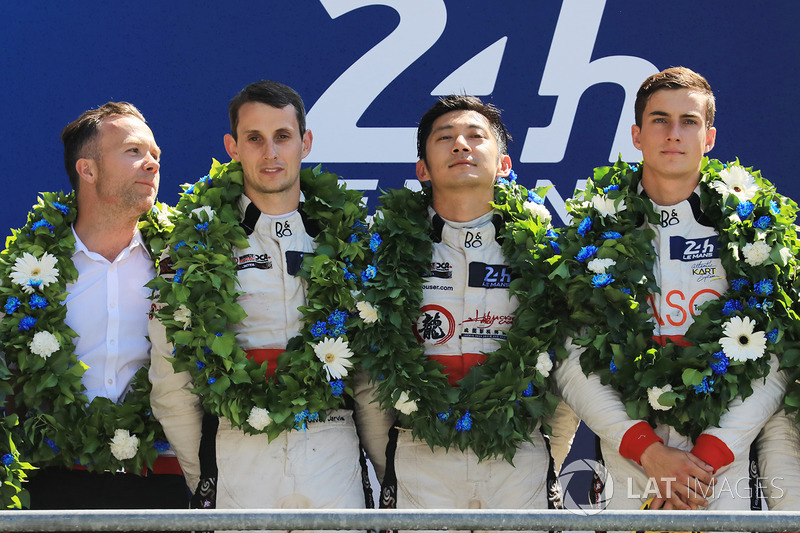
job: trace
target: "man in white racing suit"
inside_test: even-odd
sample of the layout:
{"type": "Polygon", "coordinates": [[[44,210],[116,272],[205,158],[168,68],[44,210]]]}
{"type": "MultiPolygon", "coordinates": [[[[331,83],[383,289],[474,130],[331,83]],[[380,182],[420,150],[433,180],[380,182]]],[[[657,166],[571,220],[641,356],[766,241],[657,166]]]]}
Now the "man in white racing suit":
{"type": "MultiPolygon", "coordinates": [[[[431,186],[431,203],[427,212],[433,244],[429,270],[423,278],[420,316],[412,327],[418,342],[424,347],[424,357],[440,362],[451,386],[455,386],[476,365],[482,364],[507,336],[518,306],[518,298],[508,296],[512,273],[498,239],[505,222],[492,205],[496,180],[508,178],[512,165],[506,149],[508,136],[497,109],[472,96],[453,95],[442,98],[422,117],[418,130],[417,179],[431,186]]],[[[554,477],[549,445],[538,427],[530,436],[531,440],[518,445],[511,464],[501,456],[480,459],[471,448],[434,446],[423,439],[413,437],[410,429],[395,421],[396,413],[391,410],[379,411],[369,396],[356,396],[356,405],[362,439],[382,481],[381,507],[416,509],[454,508],[458,509],[547,508],[554,477]]],[[[572,427],[555,429],[565,435],[573,435],[578,420],[564,416],[558,419],[572,427]]],[[[559,464],[567,452],[559,449],[559,464]]],[[[469,435],[469,424],[462,433],[469,435]]]]}
{"type": "MultiPolygon", "coordinates": [[[[787,382],[786,372],[778,372],[776,357],[771,357],[768,378],[753,382],[753,394],[742,401],[740,396],[731,400],[721,418],[719,427],[708,427],[694,442],[670,426],[659,424],[654,427],[646,420],[634,420],[629,417],[617,391],[609,385],[603,385],[596,374],[584,375],[579,361],[580,349],[574,346],[569,358],[555,373],[563,398],[600,438],[603,459],[614,484],[613,494],[607,504],[611,509],[638,509],[652,497],[651,508],[684,509],[703,507],[719,510],[749,510],[751,493],[748,488],[750,447],[763,426],[780,407],[787,382]]],[[[660,291],[649,298],[656,341],[668,339],[679,342],[693,321],[700,305],[723,294],[728,286],[718,247],[716,231],[701,209],[698,185],[702,158],[715,145],[714,96],[705,79],[690,70],[680,67],[666,70],[647,79],[639,90],[636,103],[636,124],[631,128],[634,145],[643,152],[641,192],[651,200],[660,220],[659,225],[646,223],[655,233],[653,244],[656,256],[653,274],[660,291]]]]}
{"type": "MultiPolygon", "coordinates": [[[[363,508],[365,504],[359,446],[351,409],[329,411],[324,422],[310,418],[301,431],[284,431],[268,443],[267,434],[246,434],[225,418],[204,413],[188,372],[175,373],[169,359],[173,352],[161,321],[151,320],[150,334],[154,347],[150,377],[153,384],[152,407],[171,439],[194,495],[193,504],[198,507],[241,508],[363,508]]],[[[275,81],[259,81],[246,87],[230,102],[231,133],[224,137],[226,149],[232,159],[241,163],[245,193],[239,197],[237,207],[249,244],[248,248],[233,248],[240,294],[238,302],[248,316],[231,327],[240,346],[258,363],[268,360],[267,376],[270,380],[278,356],[302,327],[299,307],[307,305],[305,282],[297,276],[304,254],[314,253],[315,223],[306,219],[300,201],[300,165],[311,149],[312,133],[305,129],[305,110],[299,95],[292,89],[275,81]]]]}

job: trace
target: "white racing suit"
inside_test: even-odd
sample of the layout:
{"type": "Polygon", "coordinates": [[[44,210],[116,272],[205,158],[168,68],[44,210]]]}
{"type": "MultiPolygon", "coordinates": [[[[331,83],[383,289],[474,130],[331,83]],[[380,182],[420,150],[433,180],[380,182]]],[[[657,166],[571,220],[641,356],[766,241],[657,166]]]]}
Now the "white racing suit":
{"type": "Polygon", "coordinates": [[[800,429],[794,419],[795,413],[788,415],[781,410],[768,421],[757,438],[756,445],[760,476],[767,505],[770,510],[783,511],[795,511],[800,510],[800,429]]]}
{"type": "MultiPolygon", "coordinates": [[[[418,339],[424,343],[426,356],[436,359],[445,366],[451,385],[462,378],[472,366],[485,360],[485,354],[498,349],[498,340],[505,339],[518,303],[516,298],[510,298],[508,290],[512,275],[496,237],[496,224],[502,224],[502,219],[491,212],[471,222],[457,223],[445,221],[431,209],[433,240],[431,267],[423,288],[422,312],[415,329],[418,339]]],[[[421,509],[447,508],[522,509],[548,509],[548,481],[555,483],[548,443],[538,429],[532,436],[533,444],[527,442],[520,445],[514,457],[514,467],[501,457],[484,459],[480,462],[471,450],[461,451],[454,447],[432,449],[425,441],[412,439],[411,430],[395,427],[387,449],[385,433],[394,418],[391,413],[384,413],[383,425],[376,423],[380,415],[373,412],[376,406],[356,397],[360,425],[378,433],[369,438],[373,444],[367,448],[378,469],[382,468],[380,455],[385,447],[387,461],[381,503],[383,507],[421,509]],[[372,416],[370,422],[360,423],[368,416],[372,416]],[[362,412],[373,409],[372,415],[362,412]]],[[[575,430],[564,432],[568,439],[575,430]]]]}
{"type": "MultiPolygon", "coordinates": [[[[602,385],[596,375],[585,376],[579,363],[580,349],[573,346],[568,360],[562,363],[554,374],[562,397],[600,438],[602,455],[613,482],[613,495],[604,495],[608,508],[626,510],[639,509],[645,501],[655,495],[654,485],[648,485],[648,479],[639,463],[642,452],[651,444],[661,440],[666,445],[691,452],[714,468],[716,483],[708,508],[718,510],[747,510],[751,509],[750,462],[749,453],[751,445],[766,422],[779,409],[787,383],[786,372],[776,372],[777,358],[771,357],[772,369],[767,378],[753,383],[754,393],[743,402],[739,396],[732,400],[720,421],[720,427],[709,427],[693,442],[669,426],[659,424],[654,428],[646,421],[629,419],[618,393],[610,386],[602,385]]],[[[701,212],[699,196],[695,193],[688,199],[674,206],[663,207],[655,205],[656,212],[661,214],[661,224],[652,228],[655,232],[654,247],[657,256],[654,274],[661,291],[649,297],[655,325],[654,335],[680,341],[702,303],[721,296],[728,286],[720,258],[717,233],[701,212]]]]}
{"type": "MultiPolygon", "coordinates": [[[[176,374],[167,358],[172,356],[172,346],[166,342],[164,327],[158,320],[151,320],[150,329],[153,351],[150,375],[153,386],[151,401],[154,414],[159,419],[185,470],[190,487],[195,493],[195,504],[213,506],[213,492],[216,488],[216,508],[365,508],[359,445],[351,410],[345,409],[329,412],[327,422],[309,423],[306,431],[287,431],[269,443],[266,435],[246,435],[225,419],[203,414],[198,398],[191,392],[191,378],[187,372],[176,374]]],[[[297,276],[304,253],[314,253],[313,239],[300,211],[277,217],[266,216],[242,194],[239,204],[250,246],[246,249],[234,249],[241,294],[238,301],[248,316],[232,327],[242,348],[259,362],[266,356],[273,363],[302,325],[298,307],[307,304],[304,282],[297,276]]]]}

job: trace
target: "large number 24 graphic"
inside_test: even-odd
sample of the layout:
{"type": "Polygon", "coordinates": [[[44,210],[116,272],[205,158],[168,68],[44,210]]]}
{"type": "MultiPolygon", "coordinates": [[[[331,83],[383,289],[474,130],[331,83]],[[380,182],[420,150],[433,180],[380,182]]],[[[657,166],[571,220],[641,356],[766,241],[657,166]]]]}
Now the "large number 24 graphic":
{"type": "MultiPolygon", "coordinates": [[[[395,30],[356,61],[330,85],[308,112],[308,121],[315,133],[315,144],[309,161],[330,162],[396,163],[415,162],[415,129],[411,127],[360,127],[356,124],[365,111],[387,86],[415,61],[434,45],[445,29],[447,12],[444,0],[319,0],[333,19],[359,8],[374,5],[389,6],[399,14],[401,20],[395,30]]],[[[564,0],[540,86],[539,95],[559,97],[549,127],[529,127],[519,162],[558,162],[563,159],[579,100],[585,90],[598,83],[615,83],[624,87],[626,96],[608,160],[614,161],[620,152],[627,161],[640,157],[630,143],[629,129],[633,121],[633,101],[640,82],[658,69],[645,59],[628,56],[610,56],[592,60],[591,56],[606,1],[564,0]]],[[[478,95],[490,94],[493,89],[508,38],[504,36],[456,69],[430,92],[435,95],[462,91],[478,95]]]]}

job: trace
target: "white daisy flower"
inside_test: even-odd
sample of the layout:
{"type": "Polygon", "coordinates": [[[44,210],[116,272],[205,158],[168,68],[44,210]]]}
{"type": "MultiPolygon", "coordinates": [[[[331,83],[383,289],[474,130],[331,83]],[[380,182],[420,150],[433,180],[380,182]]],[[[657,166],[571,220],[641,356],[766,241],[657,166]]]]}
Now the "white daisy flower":
{"type": "Polygon", "coordinates": [[[537,362],[535,366],[536,370],[545,378],[549,377],[550,372],[553,368],[553,364],[549,354],[547,352],[543,352],[538,355],[537,362]]]}
{"type": "Polygon", "coordinates": [[[191,211],[191,215],[192,215],[198,220],[202,222],[204,221],[203,217],[200,215],[204,212],[206,216],[205,221],[212,221],[214,217],[214,213],[213,209],[209,206],[205,205],[194,209],[191,211]]]}
{"type": "Polygon", "coordinates": [[[352,368],[353,364],[349,359],[353,354],[346,341],[340,337],[335,339],[327,338],[315,345],[314,348],[315,353],[319,360],[323,362],[323,366],[326,372],[328,381],[335,379],[340,379],[348,374],[348,368],[352,368]]]}
{"type": "Polygon", "coordinates": [[[659,399],[662,394],[672,391],[672,387],[669,383],[663,387],[651,387],[648,391],[648,401],[651,407],[655,410],[664,410],[662,411],[670,410],[673,406],[664,405],[659,402],[659,399]]]}
{"type": "Polygon", "coordinates": [[[746,244],[742,249],[745,260],[750,266],[758,266],[764,263],[768,259],[771,252],[771,247],[761,240],[755,242],[746,244]]]}
{"type": "Polygon", "coordinates": [[[552,216],[548,209],[543,205],[531,201],[527,201],[523,203],[523,207],[531,212],[534,216],[539,218],[539,220],[543,222],[547,222],[551,220],[552,216]]]}
{"type": "Polygon", "coordinates": [[[255,429],[259,431],[263,430],[266,426],[272,422],[269,412],[266,409],[253,406],[247,419],[247,423],[255,429]]]}
{"type": "Polygon", "coordinates": [[[607,269],[616,264],[614,260],[609,258],[599,259],[601,258],[595,258],[587,263],[587,269],[592,272],[596,274],[605,274],[607,269]]]}
{"type": "Polygon", "coordinates": [[[173,319],[178,322],[184,325],[184,330],[188,329],[192,325],[191,316],[191,311],[182,303],[174,313],[173,319]]]}
{"type": "Polygon", "coordinates": [[[722,181],[714,181],[710,185],[723,196],[723,199],[727,199],[730,194],[736,195],[740,202],[751,200],[759,189],[754,178],[743,168],[735,165],[720,171],[719,175],[722,181]]]}
{"type": "Polygon", "coordinates": [[[366,323],[373,323],[378,321],[378,316],[377,309],[368,302],[364,301],[359,301],[356,303],[356,307],[359,312],[360,318],[366,323]]]}
{"type": "Polygon", "coordinates": [[[416,402],[411,400],[410,399],[407,392],[403,391],[395,404],[395,408],[402,413],[406,415],[409,415],[418,410],[416,402]]]}
{"type": "Polygon", "coordinates": [[[115,458],[121,461],[133,458],[137,452],[139,443],[138,438],[134,435],[130,435],[129,430],[117,429],[114,436],[110,442],[110,449],[115,458]]]}
{"type": "Polygon", "coordinates": [[[160,226],[169,227],[173,226],[173,225],[169,218],[169,212],[168,208],[162,209],[154,205],[153,209],[156,214],[156,218],[160,226]]]}
{"type": "Polygon", "coordinates": [[[608,196],[599,194],[592,197],[592,205],[602,217],[610,217],[615,220],[617,213],[625,210],[627,206],[622,202],[620,209],[615,205],[615,201],[611,199],[608,196]]]}
{"type": "Polygon", "coordinates": [[[47,331],[42,331],[35,333],[29,345],[31,352],[45,359],[46,359],[60,348],[60,344],[55,335],[47,331]]]}
{"type": "Polygon", "coordinates": [[[56,282],[59,272],[56,267],[57,259],[52,255],[45,252],[40,260],[29,253],[25,252],[22,257],[16,259],[10,278],[13,283],[21,286],[24,292],[30,294],[40,287],[45,287],[51,283],[56,282]]]}
{"type": "Polygon", "coordinates": [[[750,360],[755,360],[763,356],[766,348],[766,337],[763,331],[754,331],[756,323],[748,317],[742,318],[734,315],[724,327],[723,330],[725,337],[721,338],[719,342],[726,355],[732,360],[743,362],[750,360]]]}

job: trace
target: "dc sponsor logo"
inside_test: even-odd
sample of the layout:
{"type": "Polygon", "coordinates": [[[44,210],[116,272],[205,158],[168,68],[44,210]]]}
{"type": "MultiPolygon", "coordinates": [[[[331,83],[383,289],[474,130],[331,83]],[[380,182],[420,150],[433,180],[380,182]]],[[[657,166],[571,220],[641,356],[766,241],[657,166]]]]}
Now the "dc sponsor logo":
{"type": "Polygon", "coordinates": [[[242,270],[254,268],[262,270],[273,269],[272,260],[268,254],[246,254],[236,258],[237,264],[237,270],[242,270]]]}
{"type": "Polygon", "coordinates": [[[278,238],[288,237],[293,235],[289,222],[283,222],[279,221],[275,223],[275,233],[278,238]]]}
{"type": "Polygon", "coordinates": [[[414,333],[419,342],[437,345],[445,344],[453,337],[456,327],[455,320],[451,312],[442,306],[431,304],[422,307],[420,316],[414,329],[414,333]]]}
{"type": "Polygon", "coordinates": [[[513,278],[510,268],[506,265],[493,265],[480,262],[470,262],[469,267],[468,287],[480,287],[488,289],[508,289],[513,278]]]}
{"type": "Polygon", "coordinates": [[[432,262],[430,270],[428,277],[433,277],[443,279],[451,279],[453,275],[453,269],[449,262],[432,262]]]}
{"type": "Polygon", "coordinates": [[[707,259],[719,258],[718,243],[718,237],[715,235],[704,238],[694,239],[689,239],[679,236],[674,236],[670,237],[670,258],[674,260],[679,260],[683,262],[689,262],[707,259]]]}
{"type": "Polygon", "coordinates": [[[698,282],[710,281],[720,279],[724,276],[717,275],[718,267],[713,261],[703,261],[695,264],[691,267],[692,274],[698,282]]]}
{"type": "Polygon", "coordinates": [[[670,211],[666,210],[661,210],[660,215],[660,222],[662,227],[666,227],[676,225],[680,223],[679,218],[675,209],[670,211]]]}
{"type": "Polygon", "coordinates": [[[561,471],[559,478],[563,492],[563,507],[574,514],[583,515],[591,515],[599,513],[607,507],[614,492],[613,479],[603,464],[589,459],[580,459],[567,464],[561,471]]]}
{"type": "Polygon", "coordinates": [[[466,231],[464,241],[464,248],[479,248],[482,246],[481,233],[477,232],[466,231]]]}

